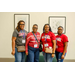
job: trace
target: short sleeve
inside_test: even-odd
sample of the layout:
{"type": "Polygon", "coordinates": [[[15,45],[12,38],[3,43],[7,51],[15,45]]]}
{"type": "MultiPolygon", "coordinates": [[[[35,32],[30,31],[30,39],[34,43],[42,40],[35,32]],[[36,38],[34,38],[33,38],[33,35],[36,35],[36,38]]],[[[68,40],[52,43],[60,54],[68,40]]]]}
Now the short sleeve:
{"type": "Polygon", "coordinates": [[[52,38],[51,36],[52,40],[56,40],[56,37],[54,33],[52,33],[52,38]]]}
{"type": "Polygon", "coordinates": [[[68,38],[65,34],[64,37],[64,41],[63,39],[64,43],[67,42],[68,42],[68,38]]]}
{"type": "Polygon", "coordinates": [[[12,37],[17,37],[17,32],[16,29],[13,33],[12,37]]]}

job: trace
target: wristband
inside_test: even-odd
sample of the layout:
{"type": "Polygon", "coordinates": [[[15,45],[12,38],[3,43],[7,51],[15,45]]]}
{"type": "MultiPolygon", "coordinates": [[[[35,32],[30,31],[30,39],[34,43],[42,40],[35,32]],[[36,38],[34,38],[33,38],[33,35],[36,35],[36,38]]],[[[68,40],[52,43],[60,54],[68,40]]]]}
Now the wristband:
{"type": "Polygon", "coordinates": [[[51,53],[54,54],[56,53],[51,53]]]}

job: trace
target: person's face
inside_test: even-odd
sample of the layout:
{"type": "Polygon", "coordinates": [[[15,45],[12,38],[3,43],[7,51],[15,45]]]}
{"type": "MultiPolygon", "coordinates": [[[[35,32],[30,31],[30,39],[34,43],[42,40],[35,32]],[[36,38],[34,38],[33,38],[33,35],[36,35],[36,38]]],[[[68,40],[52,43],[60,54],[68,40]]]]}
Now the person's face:
{"type": "Polygon", "coordinates": [[[58,34],[62,34],[63,32],[63,30],[60,26],[58,29],[58,34]]]}
{"type": "Polygon", "coordinates": [[[20,22],[20,29],[23,30],[25,25],[25,23],[24,22],[20,22]]]}
{"type": "Polygon", "coordinates": [[[45,32],[49,32],[49,25],[46,25],[45,28],[45,32]]]}
{"type": "Polygon", "coordinates": [[[38,29],[38,26],[34,25],[33,28],[33,32],[36,33],[38,29]]]}

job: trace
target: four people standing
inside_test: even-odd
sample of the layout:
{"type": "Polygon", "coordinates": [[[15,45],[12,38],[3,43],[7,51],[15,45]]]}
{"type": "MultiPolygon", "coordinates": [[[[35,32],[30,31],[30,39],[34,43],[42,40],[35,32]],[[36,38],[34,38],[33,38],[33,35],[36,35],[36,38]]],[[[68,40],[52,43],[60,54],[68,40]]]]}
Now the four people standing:
{"type": "Polygon", "coordinates": [[[39,49],[40,41],[41,41],[43,48],[42,50],[45,62],[52,62],[54,56],[56,55],[57,62],[63,62],[63,60],[66,54],[67,50],[68,40],[67,36],[63,34],[63,27],[59,26],[58,29],[58,34],[55,38],[55,34],[51,31],[51,28],[49,24],[45,24],[43,28],[43,33],[42,33],[40,38],[40,34],[41,33],[37,32],[38,28],[38,25],[36,24],[34,24],[32,28],[32,32],[29,32],[28,35],[26,30],[24,30],[25,22],[21,20],[21,21],[18,22],[18,25],[13,33],[12,40],[12,53],[15,57],[15,62],[24,62],[25,60],[25,52],[27,56],[27,62],[39,62],[39,49]],[[18,52],[17,47],[18,46],[25,46],[25,51],[23,52],[18,52]],[[52,49],[52,53],[47,53],[45,52],[46,48],[51,49],[52,49]]]}

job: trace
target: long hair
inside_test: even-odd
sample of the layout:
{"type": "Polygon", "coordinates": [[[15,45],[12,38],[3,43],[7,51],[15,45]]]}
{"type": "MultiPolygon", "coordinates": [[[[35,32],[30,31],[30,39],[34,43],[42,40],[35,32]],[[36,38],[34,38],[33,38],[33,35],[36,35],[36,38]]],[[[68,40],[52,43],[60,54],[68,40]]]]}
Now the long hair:
{"type": "Polygon", "coordinates": [[[20,25],[21,21],[22,22],[26,23],[22,20],[21,20],[17,23],[17,27],[16,28],[18,32],[21,30],[20,25]]]}
{"type": "Polygon", "coordinates": [[[43,28],[43,34],[45,31],[45,26],[48,25],[49,27],[49,31],[53,32],[52,31],[51,28],[49,24],[45,24],[43,28]]]}

